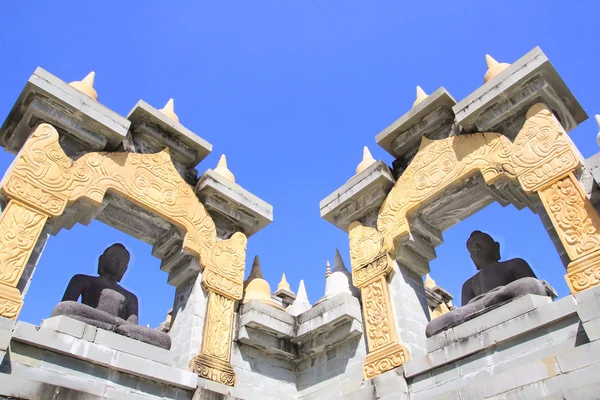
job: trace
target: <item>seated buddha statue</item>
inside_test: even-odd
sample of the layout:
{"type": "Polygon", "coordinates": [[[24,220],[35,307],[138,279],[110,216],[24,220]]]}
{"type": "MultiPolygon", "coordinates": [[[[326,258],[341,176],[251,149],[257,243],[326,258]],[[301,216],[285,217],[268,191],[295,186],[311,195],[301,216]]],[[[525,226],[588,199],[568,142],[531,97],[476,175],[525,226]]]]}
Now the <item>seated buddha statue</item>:
{"type": "Polygon", "coordinates": [[[490,310],[496,305],[512,300],[523,295],[530,294],[546,296],[546,287],[539,281],[527,262],[519,258],[504,261],[500,261],[500,245],[488,234],[478,231],[473,231],[467,242],[467,249],[478,271],[475,275],[466,281],[462,288],[462,306],[430,321],[426,328],[426,336],[430,337],[440,332],[455,326],[490,310]]]}
{"type": "Polygon", "coordinates": [[[160,331],[138,325],[138,297],[122,287],[119,283],[127,269],[130,258],[130,254],[122,244],[116,243],[107,248],[99,258],[98,267],[98,276],[91,276],[80,274],[75,275],[70,281],[67,287],[62,300],[53,310],[52,316],[64,315],[101,328],[154,345],[167,349],[172,345],[169,335],[160,331]],[[81,303],[77,302],[81,296],[81,303]]]}

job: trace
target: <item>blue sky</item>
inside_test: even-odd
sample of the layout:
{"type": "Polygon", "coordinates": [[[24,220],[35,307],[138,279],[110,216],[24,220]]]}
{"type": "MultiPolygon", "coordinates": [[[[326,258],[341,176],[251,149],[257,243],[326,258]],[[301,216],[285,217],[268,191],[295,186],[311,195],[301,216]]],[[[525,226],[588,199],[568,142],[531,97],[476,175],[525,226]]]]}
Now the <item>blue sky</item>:
{"type": "MultiPolygon", "coordinates": [[[[300,279],[305,279],[310,301],[315,302],[324,292],[325,263],[339,247],[348,266],[348,235],[319,217],[319,201],[351,178],[362,154],[362,146],[368,145],[375,158],[391,164],[393,158],[375,144],[375,135],[411,108],[416,84],[430,93],[442,85],[459,101],[482,84],[486,52],[500,61],[513,62],[539,44],[589,115],[600,112],[596,78],[600,59],[597,24],[599,1],[484,1],[432,2],[278,1],[192,2],[91,2],[39,1],[36,5],[5,1],[0,12],[0,119],[4,120],[32,72],[39,65],[69,83],[95,70],[99,101],[124,116],[140,98],[159,108],[172,96],[181,123],[213,144],[213,153],[196,168],[201,172],[215,166],[221,153],[227,153],[229,166],[239,184],[274,206],[274,222],[249,240],[246,275],[255,253],[261,258],[264,273],[274,291],[283,271],[295,291],[300,279]]],[[[50,239],[26,298],[21,319],[38,324],[61,298],[70,277],[76,273],[95,274],[97,258],[106,246],[120,240],[134,255],[123,284],[140,298],[140,324],[157,325],[171,306],[174,292],[148,246],[96,221],[87,227],[79,225],[50,239]]],[[[568,293],[562,265],[536,214],[493,205],[444,233],[445,243],[436,249],[438,257],[431,265],[433,279],[459,298],[462,283],[476,271],[466,251],[465,241],[474,228],[490,232],[501,242],[503,258],[522,257],[563,296],[568,293]]],[[[598,128],[591,117],[570,134],[586,158],[597,152],[598,128]]],[[[5,171],[14,156],[0,152],[0,171],[5,171]]]]}

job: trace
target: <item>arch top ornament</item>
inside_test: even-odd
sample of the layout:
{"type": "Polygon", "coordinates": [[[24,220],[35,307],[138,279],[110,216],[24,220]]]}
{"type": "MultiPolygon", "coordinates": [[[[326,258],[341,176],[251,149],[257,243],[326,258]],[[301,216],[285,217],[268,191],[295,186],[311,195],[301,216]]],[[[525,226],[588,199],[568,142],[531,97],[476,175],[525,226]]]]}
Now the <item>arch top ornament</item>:
{"type": "Polygon", "coordinates": [[[581,166],[581,161],[571,141],[562,127],[545,104],[539,103],[531,106],[526,115],[526,121],[513,143],[502,134],[490,132],[460,135],[433,141],[423,137],[419,150],[407,168],[400,177],[386,198],[379,212],[377,226],[384,238],[386,250],[391,253],[398,238],[409,234],[408,215],[417,209],[425,202],[433,199],[447,188],[479,172],[487,184],[491,184],[501,177],[518,180],[523,190],[528,193],[536,192],[549,183],[581,166]]]}
{"type": "Polygon", "coordinates": [[[168,149],[155,154],[119,153],[89,153],[73,162],[64,152],[60,146],[58,133],[55,128],[48,124],[40,124],[21,150],[2,183],[2,191],[9,198],[17,198],[31,207],[37,209],[51,217],[59,217],[64,211],[66,206],[84,198],[95,205],[100,205],[107,191],[113,191],[142,207],[154,211],[166,220],[181,228],[185,233],[183,249],[197,256],[203,261],[208,258],[208,252],[216,242],[216,230],[214,222],[196,196],[179,174],[172,163],[168,149]]]}

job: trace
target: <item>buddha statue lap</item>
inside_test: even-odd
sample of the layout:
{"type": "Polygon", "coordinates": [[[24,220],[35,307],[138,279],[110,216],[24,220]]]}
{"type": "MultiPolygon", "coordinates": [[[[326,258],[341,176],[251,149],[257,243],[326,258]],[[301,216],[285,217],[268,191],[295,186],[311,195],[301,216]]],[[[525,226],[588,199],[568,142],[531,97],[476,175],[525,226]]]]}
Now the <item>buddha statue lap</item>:
{"type": "Polygon", "coordinates": [[[97,277],[80,274],[75,275],[70,281],[65,292],[62,301],[53,309],[52,316],[64,315],[103,329],[107,330],[163,348],[170,349],[171,340],[168,334],[160,331],[138,325],[138,297],[118,284],[128,267],[130,255],[126,248],[121,244],[117,243],[107,248],[99,258],[97,277]],[[77,301],[81,296],[81,304],[77,301]]]}
{"type": "Polygon", "coordinates": [[[478,270],[476,274],[465,282],[462,288],[462,306],[430,321],[426,328],[426,336],[430,337],[445,330],[458,325],[466,321],[490,310],[495,306],[513,300],[518,297],[529,294],[547,296],[546,287],[539,281],[527,262],[519,258],[504,261],[500,261],[500,254],[499,243],[495,242],[491,236],[479,231],[474,231],[467,242],[467,249],[478,270]]]}

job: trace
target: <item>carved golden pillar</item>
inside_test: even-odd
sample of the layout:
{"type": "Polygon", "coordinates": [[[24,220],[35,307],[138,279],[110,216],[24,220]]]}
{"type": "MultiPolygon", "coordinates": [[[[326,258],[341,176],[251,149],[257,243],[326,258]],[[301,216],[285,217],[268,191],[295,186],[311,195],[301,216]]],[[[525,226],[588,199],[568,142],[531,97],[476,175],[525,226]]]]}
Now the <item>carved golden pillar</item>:
{"type": "Polygon", "coordinates": [[[596,211],[585,194],[581,185],[573,173],[581,167],[580,156],[566,133],[554,115],[545,104],[539,103],[532,106],[526,114],[526,122],[516,138],[511,153],[511,161],[522,188],[529,193],[535,192],[539,195],[549,217],[571,261],[567,269],[566,279],[572,294],[600,284],[600,219],[596,211]]]}
{"type": "Polygon", "coordinates": [[[37,241],[47,220],[48,216],[16,200],[11,200],[0,217],[0,315],[7,318],[16,319],[23,305],[22,297],[17,285],[31,255],[37,241]]]}
{"type": "Polygon", "coordinates": [[[600,284],[600,218],[591,203],[585,195],[579,182],[571,172],[564,177],[539,190],[538,193],[564,247],[571,261],[569,265],[565,277],[572,293],[576,293],[586,289],[600,284]]]}
{"type": "Polygon", "coordinates": [[[392,269],[392,260],[385,250],[382,235],[374,228],[363,227],[359,222],[354,222],[349,226],[353,284],[361,291],[364,319],[369,353],[366,358],[363,368],[365,379],[370,379],[385,372],[400,366],[410,359],[407,348],[398,342],[389,289],[386,276],[392,269]]]}
{"type": "Polygon", "coordinates": [[[212,248],[210,253],[206,255],[202,282],[209,292],[207,310],[205,318],[201,351],[192,361],[192,370],[201,377],[231,386],[235,386],[235,375],[230,360],[233,331],[234,314],[236,302],[242,298],[245,260],[247,237],[243,234],[238,232],[233,235],[231,239],[220,241],[212,248]]]}

